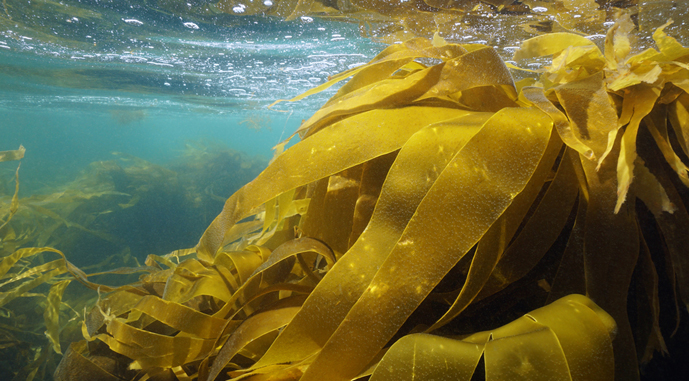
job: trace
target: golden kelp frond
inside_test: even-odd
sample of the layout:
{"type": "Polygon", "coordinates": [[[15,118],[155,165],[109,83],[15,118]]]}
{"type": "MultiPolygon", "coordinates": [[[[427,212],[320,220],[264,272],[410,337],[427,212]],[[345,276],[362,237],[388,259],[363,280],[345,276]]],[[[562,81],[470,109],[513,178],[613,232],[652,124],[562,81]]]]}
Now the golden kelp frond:
{"type": "MultiPolygon", "coordinates": [[[[682,199],[662,188],[669,183],[663,172],[635,158],[636,169],[627,163],[637,136],[654,136],[660,151],[669,138],[662,110],[678,110],[674,115],[682,115],[681,90],[680,64],[650,83],[641,80],[623,88],[609,88],[625,73],[655,64],[626,56],[629,25],[624,19],[610,31],[613,53],[601,51],[587,39],[567,34],[547,35],[525,42],[517,58],[554,55],[553,62],[532,87],[522,87],[518,95],[503,66],[492,59],[490,47],[447,45],[458,53],[429,68],[415,62],[416,70],[402,70],[406,62],[367,73],[379,64],[376,60],[352,73],[354,85],[346,86],[299,129],[305,139],[279,156],[263,174],[228,200],[224,210],[202,237],[198,250],[212,259],[232,226],[265,202],[305,185],[311,199],[300,223],[299,234],[316,237],[342,254],[262,358],[252,368],[231,374],[260,375],[273,371],[303,379],[352,379],[370,365],[389,341],[404,331],[404,322],[433,298],[432,292],[455,266],[470,262],[465,278],[449,301],[450,311],[422,324],[435,331],[456,325],[469,306],[486,308],[492,298],[514,291],[510,288],[548,261],[559,263],[561,273],[581,271],[583,282],[571,284],[552,273],[536,280],[545,293],[587,292],[617,319],[620,329],[614,344],[617,364],[635,363],[633,340],[643,340],[644,328],[632,326],[626,315],[626,290],[637,280],[633,274],[640,242],[657,238],[635,230],[639,223],[633,203],[622,204],[624,192],[617,193],[619,183],[626,188],[633,171],[639,172],[640,183],[627,194],[646,202],[660,220],[676,215],[675,223],[688,229],[682,199]],[[362,161],[382,160],[387,155],[394,154],[367,226],[354,240],[342,241],[340,236],[352,234],[353,218],[343,225],[341,216],[352,215],[362,193],[362,161]],[[466,103],[465,95],[502,94],[503,98],[487,98],[481,103],[466,103]],[[587,259],[584,268],[569,264],[571,256],[587,259]],[[397,135],[389,136],[388,123],[397,127],[397,135]],[[366,142],[376,142],[375,149],[365,153],[366,142]],[[406,124],[413,123],[417,128],[403,135],[406,124]],[[284,363],[301,364],[298,369],[277,366],[284,363]],[[390,142],[403,140],[387,149],[378,142],[390,142]],[[499,164],[502,155],[512,164],[499,164]],[[614,215],[625,204],[624,215],[614,215]]],[[[655,33],[662,51],[682,53],[661,30],[655,33]]],[[[617,377],[638,378],[637,368],[617,365],[617,377]]],[[[685,274],[687,261],[677,258],[672,263],[678,273],[685,274]]],[[[650,321],[657,327],[660,319],[656,314],[650,321]]],[[[409,47],[397,46],[391,56],[409,47]]],[[[682,290],[688,280],[682,275],[682,290]]]]}
{"type": "Polygon", "coordinates": [[[612,342],[616,328],[614,320],[586,297],[574,294],[560,299],[499,328],[457,339],[418,333],[406,336],[397,341],[385,354],[371,376],[372,381],[427,379],[442,379],[471,380],[475,371],[482,372],[477,366],[482,358],[485,365],[484,375],[488,379],[571,380],[608,380],[614,378],[614,366],[612,360],[612,342]]]}
{"type": "MultiPolygon", "coordinates": [[[[212,355],[216,358],[215,365],[220,370],[237,355],[244,360],[234,359],[243,364],[259,358],[274,339],[279,329],[289,322],[305,299],[301,294],[310,292],[315,284],[310,274],[322,271],[321,266],[332,266],[335,259],[333,254],[323,243],[307,238],[288,240],[273,251],[261,247],[249,246],[244,251],[220,253],[213,264],[204,264],[193,258],[188,258],[177,264],[169,262],[176,254],[158,257],[156,262],[168,263],[171,267],[150,272],[134,287],[122,287],[100,300],[87,316],[83,326],[84,336],[99,350],[89,349],[90,353],[113,351],[129,358],[130,377],[136,374],[152,376],[162,368],[182,372],[177,376],[196,377],[196,371],[208,372],[207,363],[200,361],[212,355]],[[217,344],[225,342],[221,349],[217,344]]],[[[87,352],[69,353],[55,377],[59,380],[67,380],[77,375],[78,370],[71,367],[78,362],[89,361],[87,352]]],[[[152,257],[147,263],[154,264],[152,257]]]]}
{"type": "Polygon", "coordinates": [[[10,161],[19,160],[23,158],[26,150],[23,146],[24,145],[20,145],[20,146],[17,150],[5,151],[0,151],[0,162],[6,161],[10,161]]]}
{"type": "MultiPolygon", "coordinates": [[[[660,51],[650,48],[635,55],[630,54],[631,49],[629,36],[635,26],[626,14],[608,31],[603,52],[583,38],[573,35],[545,35],[524,42],[520,51],[515,54],[515,60],[544,55],[553,55],[552,65],[545,69],[541,79],[533,85],[540,87],[548,98],[556,97],[569,119],[571,125],[559,130],[566,144],[594,160],[598,160],[598,169],[613,148],[618,133],[622,127],[626,127],[621,141],[621,152],[617,163],[618,199],[615,209],[617,213],[625,200],[634,175],[637,135],[643,119],[651,114],[662,92],[672,91],[662,103],[672,103],[685,89],[689,74],[688,67],[682,61],[689,57],[689,49],[683,47],[673,38],[662,32],[669,23],[657,29],[653,37],[660,51]],[[617,102],[622,104],[618,117],[617,102]]],[[[685,185],[689,185],[688,169],[673,151],[666,136],[653,124],[649,124],[649,128],[659,148],[685,185]]],[[[542,109],[545,99],[535,97],[538,90],[524,90],[525,98],[542,109]]]]}

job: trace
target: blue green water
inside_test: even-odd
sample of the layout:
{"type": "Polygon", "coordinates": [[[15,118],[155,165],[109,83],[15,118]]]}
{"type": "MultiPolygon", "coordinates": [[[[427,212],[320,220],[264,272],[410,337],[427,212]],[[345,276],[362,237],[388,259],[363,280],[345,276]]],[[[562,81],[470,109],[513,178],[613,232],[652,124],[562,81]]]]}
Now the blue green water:
{"type": "MultiPolygon", "coordinates": [[[[194,246],[227,197],[258,174],[272,156],[272,148],[291,135],[293,131],[336,91],[336,87],[296,103],[283,102],[269,109],[274,100],[292,98],[325,81],[332,75],[365,63],[382,50],[385,46],[360,36],[357,24],[319,20],[306,17],[291,21],[259,16],[238,16],[207,10],[205,1],[179,1],[5,0],[0,6],[0,151],[27,148],[19,173],[19,209],[11,224],[16,233],[27,232],[32,238],[23,245],[47,245],[64,251],[71,262],[84,267],[127,252],[142,262],[146,256],[194,246]]],[[[0,201],[8,204],[14,189],[16,162],[4,162],[0,164],[0,201]]]]}
{"type": "Polygon", "coordinates": [[[287,137],[332,94],[331,90],[296,103],[281,103],[270,110],[266,107],[278,99],[288,99],[326,81],[328,76],[366,62],[384,47],[360,36],[356,24],[327,22],[305,18],[290,22],[260,17],[232,17],[205,21],[166,13],[170,9],[119,6],[114,3],[92,1],[89,8],[80,3],[39,13],[36,9],[59,6],[60,2],[24,2],[25,10],[36,11],[34,18],[22,13],[22,23],[0,25],[0,150],[16,149],[21,143],[28,150],[22,165],[22,197],[37,192],[46,184],[70,180],[91,162],[112,159],[112,152],[122,152],[159,164],[177,159],[189,141],[209,141],[269,159],[272,147],[287,137]]]}

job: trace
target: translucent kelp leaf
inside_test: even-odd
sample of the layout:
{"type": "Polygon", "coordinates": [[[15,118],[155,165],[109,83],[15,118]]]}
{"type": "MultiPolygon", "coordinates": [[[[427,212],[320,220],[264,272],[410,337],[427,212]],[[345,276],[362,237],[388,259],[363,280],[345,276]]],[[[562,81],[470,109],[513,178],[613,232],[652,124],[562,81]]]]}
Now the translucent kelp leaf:
{"type": "Polygon", "coordinates": [[[617,71],[621,66],[623,67],[628,56],[631,50],[631,46],[629,38],[629,33],[634,29],[634,25],[628,14],[622,14],[620,18],[615,23],[606,34],[604,54],[607,62],[607,68],[612,71],[617,71]]]}
{"type": "Polygon", "coordinates": [[[549,34],[541,35],[525,41],[521,44],[520,49],[515,52],[513,59],[518,60],[527,59],[551,55],[556,55],[564,51],[570,47],[594,45],[592,41],[582,36],[569,33],[551,33],[549,34]]]}
{"type": "Polygon", "coordinates": [[[223,266],[229,269],[235,269],[237,272],[237,280],[240,285],[246,282],[251,275],[270,255],[270,250],[252,245],[241,252],[222,252],[217,255],[214,262],[215,265],[223,266]]]}
{"type": "Polygon", "coordinates": [[[404,337],[393,344],[374,371],[371,381],[413,380],[417,379],[432,380],[454,379],[470,381],[482,354],[485,360],[485,376],[487,380],[525,379],[534,380],[570,379],[578,381],[591,380],[613,380],[612,344],[615,328],[614,320],[586,297],[579,295],[570,295],[529,313],[511,323],[491,331],[480,332],[459,340],[423,334],[413,334],[404,337]]]}
{"type": "Polygon", "coordinates": [[[60,328],[59,323],[60,306],[62,299],[63,292],[72,280],[64,280],[55,283],[51,287],[47,299],[47,304],[44,313],[44,318],[46,326],[46,334],[53,346],[53,350],[57,353],[61,354],[59,335],[60,328]]]}
{"type": "Polygon", "coordinates": [[[578,193],[576,185],[577,179],[571,164],[564,160],[560,165],[554,178],[533,214],[510,244],[493,271],[490,278],[482,289],[477,298],[482,299],[499,291],[523,277],[536,266],[550,248],[562,231],[570,215],[578,193]]]}
{"type": "MultiPolygon", "coordinates": [[[[553,331],[544,325],[532,321],[522,320],[519,329],[528,335],[502,334],[500,338],[495,336],[501,329],[495,331],[492,339],[485,344],[485,353],[486,381],[526,378],[530,380],[571,380],[570,372],[568,368],[566,359],[557,337],[553,331]]],[[[504,328],[513,328],[509,325],[504,328]]]]}
{"type": "Polygon", "coordinates": [[[205,357],[214,347],[215,339],[201,339],[182,335],[168,336],[147,331],[130,326],[118,318],[114,318],[107,323],[107,332],[94,336],[108,345],[114,351],[135,360],[142,368],[159,367],[168,368],[181,365],[205,357]]]}
{"type": "Polygon", "coordinates": [[[681,57],[689,55],[689,48],[683,46],[675,39],[667,35],[663,30],[672,23],[672,19],[665,24],[655,30],[653,34],[653,38],[660,51],[663,56],[664,60],[673,61],[681,57]]]}
{"type": "Polygon", "coordinates": [[[225,302],[231,299],[233,291],[229,289],[226,282],[219,269],[208,268],[195,259],[187,259],[178,265],[167,279],[162,297],[166,300],[173,301],[179,303],[184,303],[198,296],[211,296],[225,302]]]}
{"type": "Polygon", "coordinates": [[[270,275],[271,270],[275,272],[279,275],[287,275],[279,268],[284,262],[295,257],[300,254],[311,252],[315,252],[326,258],[328,262],[335,261],[334,255],[330,249],[322,243],[316,240],[306,237],[287,241],[272,251],[270,257],[258,267],[254,271],[238,290],[233,293],[231,299],[214,314],[214,316],[222,319],[226,319],[235,315],[254,297],[265,294],[260,290],[260,284],[266,284],[270,286],[262,288],[268,292],[278,291],[281,289],[288,289],[281,286],[282,280],[270,275]],[[277,286],[272,289],[271,286],[277,286]]]}
{"type": "MultiPolygon", "coordinates": [[[[325,125],[348,115],[372,109],[400,107],[413,101],[439,97],[482,86],[501,86],[507,88],[507,92],[516,98],[513,81],[505,65],[493,49],[474,44],[471,51],[458,56],[448,47],[430,49],[440,50],[441,54],[451,59],[400,78],[393,77],[386,79],[382,79],[330,100],[300,127],[299,132],[304,131],[306,136],[313,134],[325,125]]],[[[462,48],[459,52],[466,51],[462,48]]]]}
{"type": "Polygon", "coordinates": [[[689,169],[675,152],[670,142],[667,126],[666,108],[657,105],[656,108],[646,119],[646,124],[658,147],[662,153],[665,159],[670,166],[677,174],[684,185],[689,186],[689,169]]]}
{"type": "Polygon", "coordinates": [[[23,146],[24,145],[20,145],[20,146],[17,150],[5,151],[0,151],[0,162],[9,161],[19,160],[23,158],[26,150],[23,146]]]}
{"type": "Polygon", "coordinates": [[[355,74],[326,104],[331,103],[342,96],[363,87],[386,78],[394,74],[400,76],[395,72],[406,68],[410,73],[417,70],[423,70],[425,66],[413,60],[419,58],[433,58],[445,61],[458,57],[467,52],[462,46],[455,44],[447,44],[439,46],[424,38],[415,38],[402,43],[392,45],[372,59],[368,64],[355,68],[332,77],[330,81],[343,79],[348,74],[355,74]]]}
{"type": "Polygon", "coordinates": [[[506,92],[514,98],[516,98],[516,93],[513,80],[508,70],[495,50],[488,47],[483,48],[479,48],[446,62],[442,68],[438,82],[427,90],[426,93],[418,97],[418,101],[433,97],[441,97],[466,90],[484,86],[495,86],[507,88],[506,92]]]}
{"type": "Polygon", "coordinates": [[[385,180],[388,172],[396,159],[398,152],[394,152],[363,164],[361,180],[353,216],[351,231],[348,242],[348,247],[350,247],[356,242],[368,225],[374,212],[375,207],[378,201],[385,180]]]}
{"type": "Polygon", "coordinates": [[[0,277],[3,277],[19,260],[30,257],[43,252],[46,251],[45,248],[23,248],[16,251],[10,255],[3,258],[0,264],[0,277]]]}
{"type": "Polygon", "coordinates": [[[548,312],[547,307],[535,311],[526,315],[539,323],[549,327],[557,337],[564,354],[567,359],[567,364],[573,380],[614,380],[614,367],[612,351],[612,341],[615,336],[616,325],[611,316],[589,299],[581,295],[571,295],[552,303],[553,309],[548,312]]]}
{"type": "MultiPolygon", "coordinates": [[[[427,57],[451,59],[467,51],[457,45],[450,45],[442,49],[435,47],[426,39],[416,38],[404,42],[400,44],[395,44],[388,47],[366,64],[331,76],[328,81],[305,92],[289,100],[291,102],[295,102],[322,91],[348,78],[352,77],[326,104],[330,103],[348,93],[386,78],[417,58],[427,57]]],[[[284,100],[277,100],[273,105],[284,100]]]]}
{"type": "MultiPolygon", "coordinates": [[[[585,273],[582,255],[584,242],[585,221],[588,195],[581,189],[577,201],[576,210],[572,211],[574,219],[574,223],[568,238],[556,273],[550,284],[550,290],[548,294],[547,304],[565,295],[569,292],[586,293],[585,278],[585,273]]],[[[578,169],[574,170],[575,174],[575,184],[581,173],[583,179],[583,171],[579,163],[579,156],[571,150],[567,150],[563,159],[567,161],[570,165],[579,165],[578,169]]]]}
{"type": "Polygon", "coordinates": [[[145,296],[126,290],[119,290],[110,294],[106,297],[98,301],[85,318],[82,325],[82,331],[86,339],[91,341],[101,327],[105,324],[105,319],[111,315],[117,316],[127,312],[139,302],[145,296]]]}
{"type": "Polygon", "coordinates": [[[58,259],[37,266],[25,269],[24,271],[20,271],[19,273],[4,281],[0,286],[1,287],[14,282],[31,277],[38,274],[57,268],[64,267],[64,259],[58,259]]]}
{"type": "Polygon", "coordinates": [[[381,80],[360,88],[341,97],[335,102],[321,108],[300,126],[300,131],[305,131],[307,136],[315,133],[320,130],[323,126],[332,124],[336,119],[374,109],[400,107],[411,102],[416,99],[437,83],[442,69],[442,63],[411,74],[401,79],[395,78],[381,80]]]}
{"type": "Polygon", "coordinates": [[[609,77],[608,82],[609,82],[608,87],[610,90],[615,91],[630,87],[635,85],[644,83],[648,84],[652,84],[657,81],[663,70],[659,65],[649,64],[637,67],[632,71],[626,71],[621,74],[623,75],[609,77]]]}
{"type": "Polygon", "coordinates": [[[492,114],[486,113],[470,113],[457,111],[459,117],[425,127],[412,136],[401,149],[387,175],[368,227],[349,250],[323,278],[292,322],[288,325],[257,365],[297,360],[308,356],[322,347],[344,318],[349,310],[364,292],[380,266],[402,234],[418,205],[446,166],[460,149],[475,135],[492,114]]]}
{"type": "Polygon", "coordinates": [[[546,114],[535,110],[506,108],[495,114],[483,127],[455,156],[452,162],[447,166],[419,206],[404,233],[376,274],[369,287],[348,313],[346,318],[331,337],[303,376],[302,380],[324,379],[343,380],[357,375],[394,334],[438,282],[479,239],[527,183],[542,156],[550,136],[552,122],[546,114]],[[461,198],[447,197],[453,194],[463,194],[461,198]],[[515,120],[522,121],[520,128],[515,126],[515,120]],[[444,237],[455,237],[449,244],[444,237]]]}
{"type": "Polygon", "coordinates": [[[668,213],[662,213],[656,217],[656,221],[661,231],[664,243],[667,247],[667,253],[672,260],[672,266],[676,284],[678,289],[681,301],[685,306],[689,306],[689,256],[686,255],[686,248],[689,247],[689,235],[684,233],[689,230],[689,214],[686,209],[685,204],[680,196],[679,190],[675,188],[675,183],[669,178],[674,175],[671,171],[667,170],[661,158],[656,156],[649,156],[645,158],[649,168],[653,170],[657,179],[661,184],[669,199],[676,209],[672,214],[668,213]]]}
{"type": "Polygon", "coordinates": [[[480,240],[478,244],[463,286],[459,294],[451,306],[440,319],[429,328],[427,332],[432,331],[446,324],[457,316],[474,300],[490,277],[493,270],[525,218],[532,206],[547,179],[551,174],[553,165],[562,147],[562,142],[557,134],[551,134],[549,143],[537,168],[523,191],[516,196],[511,204],[480,240]]]}
{"type": "MultiPolygon", "coordinates": [[[[17,168],[15,175],[15,191],[10,202],[9,213],[7,217],[0,227],[0,229],[4,228],[7,225],[18,210],[19,206],[19,200],[18,196],[19,190],[19,174],[20,164],[17,168]]],[[[2,265],[0,265],[0,272],[2,272],[2,265]]],[[[3,272],[0,276],[4,274],[3,272]]],[[[4,270],[5,272],[8,270],[4,270]]]]}
{"type": "Polygon", "coordinates": [[[634,162],[637,156],[636,147],[636,141],[639,127],[642,119],[650,113],[660,93],[657,88],[641,87],[637,87],[625,97],[624,103],[629,103],[633,105],[634,111],[633,115],[622,137],[620,153],[617,165],[617,202],[614,209],[615,213],[619,211],[622,204],[625,201],[628,190],[633,178],[634,162]]]}
{"type": "Polygon", "coordinates": [[[212,223],[202,237],[197,248],[200,258],[212,260],[224,239],[226,232],[237,222],[248,215],[253,209],[284,192],[328,176],[372,159],[399,149],[413,133],[430,124],[457,116],[458,110],[433,107],[406,107],[393,110],[374,110],[348,118],[295,145],[276,158],[274,162],[254,180],[245,186],[226,201],[223,211],[212,223]],[[345,140],[341,139],[342,135],[350,138],[345,140]]]}
{"type": "Polygon", "coordinates": [[[27,281],[18,286],[17,286],[6,292],[0,293],[0,307],[1,307],[18,297],[20,297],[31,290],[48,281],[54,277],[61,274],[65,272],[65,268],[57,268],[43,274],[33,279],[27,281]]]}
{"type": "Polygon", "coordinates": [[[591,159],[595,159],[595,154],[592,149],[579,139],[572,129],[572,125],[565,114],[556,107],[552,103],[546,96],[543,88],[531,86],[527,86],[521,90],[520,95],[537,107],[542,111],[546,113],[553,119],[554,125],[558,133],[565,144],[580,153],[585,157],[591,159]]]}
{"type": "Polygon", "coordinates": [[[348,249],[351,232],[356,204],[358,198],[363,168],[363,164],[345,170],[339,173],[318,181],[310,187],[312,210],[300,220],[298,228],[301,234],[321,241],[333,250],[339,256],[348,249]]]}
{"type": "Polygon", "coordinates": [[[604,85],[603,73],[599,72],[584,79],[558,86],[554,90],[572,125],[572,130],[577,139],[582,142],[593,151],[593,155],[587,158],[594,160],[602,157],[607,148],[610,133],[618,128],[617,123],[618,118],[616,109],[608,94],[604,85]]]}
{"type": "Polygon", "coordinates": [[[299,298],[291,300],[283,300],[279,304],[268,310],[259,312],[246,319],[230,336],[224,344],[218,354],[213,361],[213,364],[204,380],[215,380],[222,370],[243,347],[262,336],[279,329],[289,323],[300,308],[304,298],[299,298]],[[294,300],[298,303],[295,306],[294,300]]]}
{"type": "MultiPolygon", "coordinates": [[[[622,156],[620,144],[616,142],[615,147],[610,154],[611,159],[609,163],[604,163],[597,171],[594,163],[587,160],[581,160],[581,165],[584,170],[589,193],[588,205],[586,215],[586,229],[584,233],[584,249],[583,258],[587,295],[591,298],[615,319],[618,329],[614,344],[616,379],[635,379],[639,377],[634,341],[627,311],[627,293],[639,252],[639,242],[638,229],[633,210],[634,202],[627,203],[621,213],[610,213],[619,201],[614,190],[618,189],[619,169],[615,170],[614,161],[622,156]]],[[[647,105],[640,101],[639,105],[643,112],[647,105]]]]}
{"type": "Polygon", "coordinates": [[[427,334],[413,334],[404,337],[395,342],[392,347],[374,370],[371,381],[439,380],[448,379],[459,380],[470,380],[480,360],[483,350],[483,345],[427,334]]]}
{"type": "Polygon", "coordinates": [[[213,317],[186,306],[173,302],[167,301],[152,295],[142,297],[139,301],[130,311],[140,311],[157,320],[179,331],[205,339],[212,339],[217,338],[227,321],[213,317]]]}

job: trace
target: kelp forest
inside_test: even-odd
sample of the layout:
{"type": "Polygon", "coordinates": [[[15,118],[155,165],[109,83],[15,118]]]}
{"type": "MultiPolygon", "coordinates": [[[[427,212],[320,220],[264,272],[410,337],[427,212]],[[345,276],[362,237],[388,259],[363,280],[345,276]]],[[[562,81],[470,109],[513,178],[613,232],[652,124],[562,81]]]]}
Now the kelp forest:
{"type": "MultiPolygon", "coordinates": [[[[336,93],[263,163],[228,150],[193,143],[177,167],[162,167],[119,153],[111,161],[94,163],[73,183],[40,196],[21,198],[21,158],[32,154],[22,148],[0,152],[0,164],[17,169],[1,184],[0,378],[20,380],[288,380],[647,380],[680,379],[677,372],[687,371],[689,323],[689,50],[669,32],[683,19],[666,20],[649,30],[649,13],[668,2],[568,0],[348,1],[284,0],[244,6],[245,13],[288,19],[308,15],[360,23],[363,35],[392,43],[367,64],[355,67],[286,102],[295,102],[339,84],[336,93]],[[524,29],[531,34],[507,61],[491,46],[453,40],[459,20],[471,20],[479,12],[525,18],[524,29]],[[195,235],[195,248],[156,238],[173,229],[180,238],[195,235]],[[74,252],[93,252],[93,262],[73,263],[74,252]],[[142,236],[128,235],[117,229],[135,222],[142,236]],[[600,39],[586,37],[600,30],[600,39]]],[[[231,12],[240,2],[231,0],[214,3],[213,12],[231,12]]]]}

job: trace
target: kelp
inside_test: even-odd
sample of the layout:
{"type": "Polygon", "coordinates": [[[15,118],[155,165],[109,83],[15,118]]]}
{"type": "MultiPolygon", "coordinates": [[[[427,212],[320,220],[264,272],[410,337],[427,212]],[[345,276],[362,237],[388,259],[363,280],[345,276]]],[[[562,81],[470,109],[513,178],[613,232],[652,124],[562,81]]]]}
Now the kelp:
{"type": "Polygon", "coordinates": [[[653,36],[657,48],[634,51],[632,20],[621,15],[600,47],[579,35],[556,33],[525,40],[510,67],[517,71],[525,59],[551,55],[551,63],[537,72],[538,78],[513,82],[510,71],[490,46],[446,43],[438,34],[432,41],[417,38],[387,48],[368,64],[336,76],[309,95],[352,76],[342,88],[294,134],[302,139],[277,155],[260,175],[233,194],[193,249],[149,257],[137,283],[106,289],[83,322],[84,341],[72,344],[54,377],[61,380],[101,376],[105,379],[251,380],[458,379],[639,379],[639,363],[665,352],[689,302],[689,262],[686,251],[689,216],[686,212],[689,51],[658,27],[653,36]],[[105,356],[110,366],[99,366],[105,356]]]}
{"type": "MultiPolygon", "coordinates": [[[[238,0],[221,0],[209,8],[235,16],[268,15],[290,20],[306,17],[317,17],[360,22],[360,29],[364,36],[377,38],[387,42],[410,40],[415,37],[429,37],[438,31],[445,37],[461,37],[465,31],[483,34],[483,25],[487,19],[508,15],[500,21],[510,24],[510,20],[517,20],[526,30],[542,32],[564,31],[593,34],[601,32],[601,25],[606,21],[613,20],[616,9],[625,9],[639,13],[644,20],[652,19],[654,14],[672,10],[672,5],[655,2],[640,3],[634,0],[625,1],[585,0],[457,0],[453,1],[437,0],[392,1],[378,0],[329,1],[323,0],[285,0],[266,2],[249,2],[238,0]]],[[[490,35],[490,30],[485,35],[490,35]]]]}
{"type": "Polygon", "coordinates": [[[612,349],[612,339],[616,326],[611,317],[582,295],[572,295],[558,300],[491,332],[479,332],[463,338],[450,338],[422,333],[410,334],[397,341],[387,352],[373,372],[370,380],[442,379],[450,374],[460,379],[470,379],[482,356],[485,363],[485,374],[487,379],[517,379],[544,380],[562,379],[583,380],[605,380],[613,378],[612,349]],[[538,373],[532,372],[534,368],[541,369],[538,373]]]}

